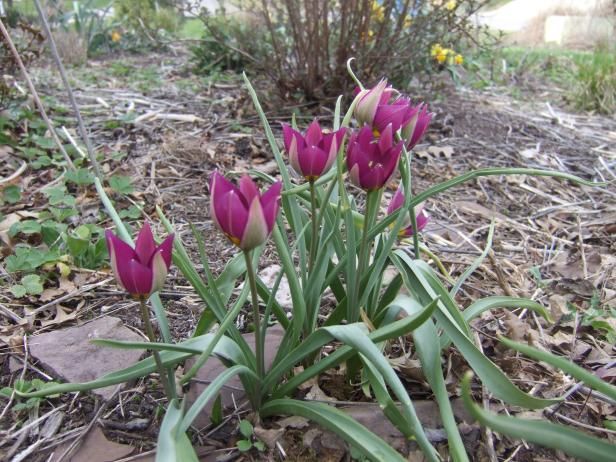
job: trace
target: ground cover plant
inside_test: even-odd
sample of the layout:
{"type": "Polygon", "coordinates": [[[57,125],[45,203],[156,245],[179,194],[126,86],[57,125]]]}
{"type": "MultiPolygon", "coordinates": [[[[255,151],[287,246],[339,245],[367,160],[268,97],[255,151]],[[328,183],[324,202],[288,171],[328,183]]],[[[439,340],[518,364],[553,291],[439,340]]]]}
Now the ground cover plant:
{"type": "MultiPolygon", "coordinates": [[[[495,226],[484,228],[485,248],[454,277],[419,232],[433,221],[420,206],[427,199],[433,204],[466,181],[509,173],[552,176],[569,184],[585,182],[568,174],[533,168],[480,168],[421,183],[424,152],[409,153],[425,134],[432,116],[427,105],[412,103],[382,81],[360,91],[354,98],[338,100],[331,120],[294,119],[284,110],[279,116],[284,122],[281,131],[270,125],[248,80],[243,80],[263,125],[252,130],[265,134],[275,169],[248,172],[253,179],[223,172],[208,172],[210,216],[225,235],[226,249],[239,249],[236,257],[226,250],[227,267],[212,275],[206,246],[196,226],[181,231],[182,216],[175,215],[171,224],[165,202],[151,223],[162,222],[167,229],[158,245],[148,224],[127,227],[94,170],[68,173],[86,188],[93,183],[116,228],[106,233],[113,271],[120,286],[134,297],[150,342],[97,341],[99,346],[153,351],[151,356],[134,366],[88,383],[41,386],[40,382],[19,382],[2,393],[12,400],[40,406],[43,397],[70,390],[84,390],[154,374],[154,388],[164,389],[169,401],[159,431],[158,456],[162,460],[192,460],[190,424],[207,401],[213,401],[233,374],[240,376],[254,414],[239,424],[241,436],[236,447],[257,457],[264,447],[257,430],[279,414],[303,415],[342,435],[351,444],[351,455],[379,460],[397,460],[400,456],[383,440],[335,408],[310,398],[302,399],[301,387],[313,377],[320,381],[337,365],[345,382],[355,383],[365,397],[373,397],[405,438],[418,443],[427,458],[436,458],[436,445],[418,418],[415,400],[388,356],[403,333],[419,364],[427,390],[437,400],[450,456],[459,461],[475,454],[466,448],[449,399],[456,391],[448,388],[450,354],[471,367],[489,392],[510,405],[527,408],[559,406],[561,394],[544,394],[517,388],[481,349],[483,344],[472,332],[469,321],[498,307],[521,308],[548,319],[544,305],[515,297],[490,297],[489,290],[474,294],[463,311],[458,299],[476,272],[490,256],[495,226]],[[190,339],[180,341],[188,332],[172,336],[169,304],[175,292],[161,293],[165,277],[172,271],[170,245],[174,243],[173,261],[206,306],[190,330],[190,339]],[[200,365],[208,366],[208,355],[219,356],[227,367],[193,403],[181,405],[173,371],[187,385],[200,365]],[[279,260],[282,270],[271,284],[265,284],[257,269],[264,258],[279,260]],[[252,313],[247,317],[257,343],[251,348],[236,324],[249,298],[252,313]],[[265,352],[276,320],[285,332],[271,365],[266,363],[265,352]],[[288,281],[292,300],[290,316],[274,297],[284,278],[288,281]],[[401,182],[394,195],[383,192],[390,181],[401,182]],[[197,360],[180,371],[176,366],[191,356],[197,360]],[[189,256],[187,242],[195,242],[198,251],[189,256]],[[149,294],[156,321],[149,320],[149,294]],[[246,284],[234,291],[245,273],[246,284]],[[155,342],[157,329],[163,341],[155,342]],[[130,236],[137,236],[133,249],[130,236]]],[[[544,423],[494,416],[473,404],[469,377],[460,382],[467,405],[476,419],[503,434],[562,449],[576,456],[599,460],[612,450],[605,441],[544,423]]],[[[503,344],[546,363],[552,363],[584,384],[613,398],[613,387],[565,359],[502,339],[503,344]]],[[[35,224],[29,223],[13,237],[42,234],[35,224]]],[[[131,194],[126,181],[103,181],[114,186],[115,192],[131,194]]],[[[538,288],[547,287],[541,268],[532,272],[538,288]]],[[[14,187],[4,196],[15,205],[21,201],[14,187]]],[[[603,311],[600,302],[594,301],[593,312],[603,311]]],[[[592,318],[595,314],[582,310],[578,316],[592,318]]],[[[55,166],[69,166],[60,155],[55,166]]],[[[33,287],[29,279],[19,285],[33,287]]]]}

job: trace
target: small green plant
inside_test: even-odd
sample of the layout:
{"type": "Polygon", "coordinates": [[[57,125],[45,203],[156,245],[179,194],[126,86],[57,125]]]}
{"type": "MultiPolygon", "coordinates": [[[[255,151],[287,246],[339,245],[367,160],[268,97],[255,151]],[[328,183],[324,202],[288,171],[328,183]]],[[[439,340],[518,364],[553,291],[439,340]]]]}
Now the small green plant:
{"type": "Polygon", "coordinates": [[[601,299],[599,291],[595,290],[590,300],[590,305],[587,310],[582,310],[577,306],[571,303],[567,304],[568,309],[573,313],[579,313],[581,320],[581,325],[590,327],[601,333],[605,338],[608,343],[612,344],[616,343],[616,309],[601,304],[601,299]]]}
{"type": "Polygon", "coordinates": [[[247,452],[254,448],[261,452],[265,451],[265,444],[261,441],[256,438],[254,434],[254,429],[252,424],[247,420],[241,420],[239,424],[239,430],[244,439],[237,440],[236,446],[240,452],[247,452]]]}
{"type": "MultiPolygon", "coordinates": [[[[57,383],[52,381],[48,382],[44,382],[39,379],[27,380],[19,379],[14,382],[13,387],[3,387],[0,391],[0,398],[11,399],[12,396],[16,403],[10,408],[13,412],[18,413],[38,408],[43,399],[42,397],[33,397],[23,400],[18,393],[28,393],[38,391],[43,391],[48,388],[57,385],[57,383]]],[[[47,397],[55,397],[59,395],[50,395],[47,397]]]]}
{"type": "Polygon", "coordinates": [[[597,49],[592,55],[590,59],[581,59],[576,62],[577,69],[575,75],[575,89],[573,92],[572,97],[575,104],[578,109],[596,111],[601,113],[610,114],[616,112],[616,50],[597,49]]]}

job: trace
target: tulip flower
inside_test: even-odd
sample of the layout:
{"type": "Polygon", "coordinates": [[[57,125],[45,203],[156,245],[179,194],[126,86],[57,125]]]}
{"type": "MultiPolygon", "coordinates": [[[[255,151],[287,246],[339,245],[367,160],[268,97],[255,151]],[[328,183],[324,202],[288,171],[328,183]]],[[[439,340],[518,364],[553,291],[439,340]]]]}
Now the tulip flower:
{"type": "MultiPolygon", "coordinates": [[[[405,196],[401,187],[396,192],[391,200],[387,209],[387,214],[390,215],[402,206],[405,200],[405,196]]],[[[429,220],[427,213],[423,210],[423,204],[414,208],[414,211],[416,215],[416,220],[417,230],[420,231],[425,228],[429,220]]],[[[408,218],[403,225],[398,234],[399,237],[408,237],[413,235],[413,229],[408,218]]]]}
{"type": "Polygon", "coordinates": [[[210,183],[210,191],[211,195],[210,208],[211,216],[218,227],[234,245],[245,251],[250,250],[264,243],[271,232],[275,223],[279,208],[282,184],[278,182],[272,185],[267,192],[261,195],[255,183],[247,175],[241,178],[237,187],[216,171],[212,175],[210,183]]]}
{"type": "Polygon", "coordinates": [[[120,239],[109,230],[105,232],[106,241],[110,256],[112,269],[118,283],[129,293],[134,297],[144,300],[163,287],[166,276],[171,263],[174,234],[167,237],[160,245],[156,246],[149,224],[146,222],[139,233],[134,248],[120,239]]]}
{"type": "Polygon", "coordinates": [[[409,121],[402,125],[401,136],[405,141],[405,144],[408,150],[412,149],[424,135],[432,118],[433,114],[428,112],[427,105],[421,103],[413,108],[413,115],[409,121]]]}
{"type": "Polygon", "coordinates": [[[433,115],[427,111],[427,106],[422,103],[413,106],[408,98],[402,97],[390,103],[379,105],[376,111],[373,123],[373,131],[377,134],[381,133],[390,123],[395,134],[400,130],[400,136],[405,142],[407,149],[412,149],[421,138],[427,129],[433,115]]]}
{"type": "Polygon", "coordinates": [[[386,104],[394,91],[392,88],[387,86],[387,80],[383,79],[376,86],[371,89],[360,90],[356,97],[356,104],[354,112],[356,118],[360,125],[366,124],[372,126],[374,121],[378,106],[386,104]]]}
{"type": "Polygon", "coordinates": [[[394,144],[392,127],[390,123],[379,137],[375,137],[370,127],[365,126],[351,136],[347,152],[347,164],[352,183],[368,192],[380,189],[389,181],[397,166],[401,154],[402,142],[394,144]]]}
{"type": "Polygon", "coordinates": [[[309,126],[304,136],[287,124],[282,125],[285,148],[289,156],[290,163],[294,170],[308,181],[312,182],[325,173],[330,169],[336,158],[337,153],[347,129],[342,128],[332,133],[323,133],[316,118],[309,126]]]}

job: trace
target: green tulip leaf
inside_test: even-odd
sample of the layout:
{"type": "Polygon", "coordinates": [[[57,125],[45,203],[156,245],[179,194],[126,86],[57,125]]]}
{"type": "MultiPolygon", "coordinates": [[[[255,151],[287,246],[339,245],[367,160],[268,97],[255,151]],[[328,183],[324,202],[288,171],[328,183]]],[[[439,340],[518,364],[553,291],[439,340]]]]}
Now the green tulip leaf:
{"type": "Polygon", "coordinates": [[[471,397],[470,384],[472,373],[468,372],[462,382],[462,395],[465,406],[474,418],[485,426],[504,435],[554,449],[560,450],[573,457],[594,462],[613,462],[616,451],[616,445],[610,444],[606,441],[572,429],[568,427],[542,420],[531,420],[499,415],[486,411],[474,403],[471,397]]]}
{"type": "Polygon", "coordinates": [[[363,454],[368,459],[375,462],[402,462],[406,460],[388,444],[376,435],[343,412],[323,403],[307,401],[301,401],[290,399],[277,399],[268,402],[263,406],[260,413],[262,417],[277,415],[297,415],[313,421],[338,435],[363,454]]]}

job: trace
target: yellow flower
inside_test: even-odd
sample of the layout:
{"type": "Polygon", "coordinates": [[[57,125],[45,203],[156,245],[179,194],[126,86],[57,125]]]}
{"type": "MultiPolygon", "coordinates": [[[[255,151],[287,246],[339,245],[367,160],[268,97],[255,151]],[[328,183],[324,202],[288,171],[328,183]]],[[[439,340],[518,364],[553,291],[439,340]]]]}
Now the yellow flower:
{"type": "Polygon", "coordinates": [[[117,31],[114,30],[111,34],[111,38],[112,42],[119,42],[121,39],[121,34],[117,31]]]}
{"type": "Polygon", "coordinates": [[[454,63],[457,65],[461,65],[464,63],[464,59],[462,55],[460,54],[456,54],[456,55],[454,58],[454,63]]]}
{"type": "Polygon", "coordinates": [[[431,56],[435,57],[442,52],[443,49],[440,44],[436,43],[431,48],[431,56]]]}
{"type": "Polygon", "coordinates": [[[408,14],[404,20],[403,27],[405,28],[409,28],[412,24],[412,19],[408,14]]]}
{"type": "Polygon", "coordinates": [[[372,4],[372,15],[378,22],[382,22],[384,21],[384,17],[385,9],[378,1],[374,0],[372,4]]]}
{"type": "Polygon", "coordinates": [[[448,54],[449,50],[447,49],[442,49],[436,54],[435,58],[436,60],[439,64],[443,64],[447,59],[448,54]]]}
{"type": "Polygon", "coordinates": [[[450,0],[445,4],[445,8],[450,11],[454,10],[456,8],[457,4],[456,0],[450,0]]]}

